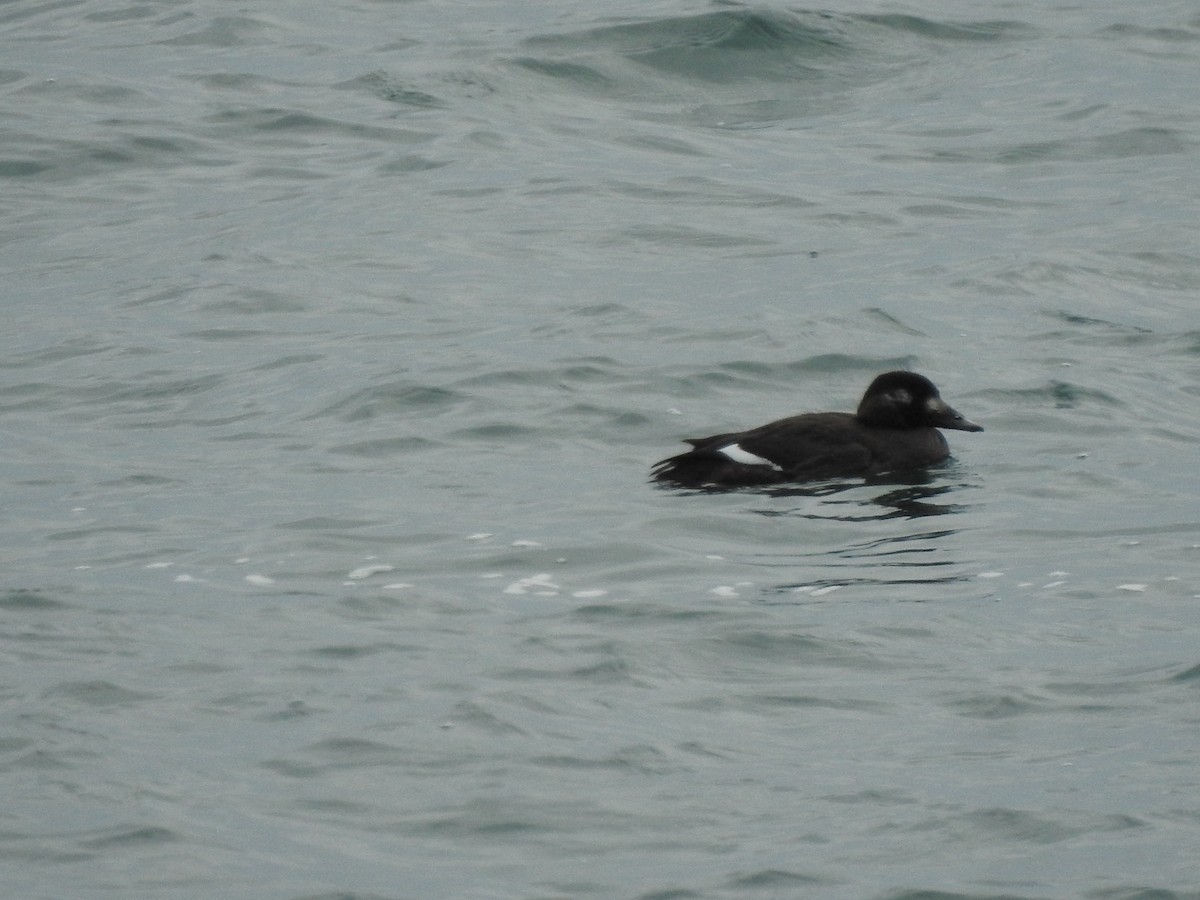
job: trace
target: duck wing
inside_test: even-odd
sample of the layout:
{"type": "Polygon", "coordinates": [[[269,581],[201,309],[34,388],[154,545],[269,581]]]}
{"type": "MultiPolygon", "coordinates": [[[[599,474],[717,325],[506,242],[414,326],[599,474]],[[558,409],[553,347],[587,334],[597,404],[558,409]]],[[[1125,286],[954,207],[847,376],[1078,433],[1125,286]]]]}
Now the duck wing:
{"type": "Polygon", "coordinates": [[[871,438],[852,415],[839,413],[813,413],[782,419],[739,435],[734,443],[745,452],[769,460],[789,475],[788,480],[814,480],[823,478],[864,474],[870,471],[875,461],[871,438]]]}
{"type": "Polygon", "coordinates": [[[757,485],[865,474],[872,468],[874,455],[860,425],[851,414],[819,413],[789,417],[747,431],[726,433],[688,440],[694,449],[658,462],[651,471],[654,479],[696,486],[708,484],[725,485],[757,485]]]}

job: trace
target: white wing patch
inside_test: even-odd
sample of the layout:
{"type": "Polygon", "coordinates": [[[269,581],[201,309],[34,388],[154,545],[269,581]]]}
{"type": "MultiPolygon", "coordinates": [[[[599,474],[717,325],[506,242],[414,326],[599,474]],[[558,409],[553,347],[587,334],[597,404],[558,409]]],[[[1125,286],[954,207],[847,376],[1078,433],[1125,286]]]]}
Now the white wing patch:
{"type": "Polygon", "coordinates": [[[768,466],[776,471],[782,471],[782,467],[765,458],[758,456],[743,449],[736,442],[717,449],[717,451],[733,461],[742,464],[768,466]]]}

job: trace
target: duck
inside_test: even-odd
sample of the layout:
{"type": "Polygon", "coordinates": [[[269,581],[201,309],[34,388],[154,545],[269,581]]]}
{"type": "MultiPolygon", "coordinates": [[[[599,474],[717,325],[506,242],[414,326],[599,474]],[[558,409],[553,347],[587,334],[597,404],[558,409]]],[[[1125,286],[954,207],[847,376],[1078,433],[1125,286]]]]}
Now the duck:
{"type": "Polygon", "coordinates": [[[733,487],[769,485],[850,477],[867,477],[892,472],[921,469],[945,460],[949,455],[949,444],[939,428],[977,433],[985,430],[949,406],[929,379],[911,371],[891,371],[876,376],[867,389],[855,413],[833,412],[806,413],[781,419],[745,431],[725,433],[685,440],[693,449],[660,461],[651,468],[652,481],[686,487],[733,487]]]}

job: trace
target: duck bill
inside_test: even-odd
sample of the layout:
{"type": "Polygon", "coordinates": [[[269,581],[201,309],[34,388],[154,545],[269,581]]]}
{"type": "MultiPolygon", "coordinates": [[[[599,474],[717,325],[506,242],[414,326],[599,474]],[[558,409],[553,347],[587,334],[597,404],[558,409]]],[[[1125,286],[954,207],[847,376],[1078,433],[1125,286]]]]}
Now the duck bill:
{"type": "Polygon", "coordinates": [[[963,416],[951,407],[939,399],[928,404],[928,414],[927,423],[935,427],[946,429],[960,430],[970,432],[980,432],[984,430],[982,426],[971,421],[963,416]]]}

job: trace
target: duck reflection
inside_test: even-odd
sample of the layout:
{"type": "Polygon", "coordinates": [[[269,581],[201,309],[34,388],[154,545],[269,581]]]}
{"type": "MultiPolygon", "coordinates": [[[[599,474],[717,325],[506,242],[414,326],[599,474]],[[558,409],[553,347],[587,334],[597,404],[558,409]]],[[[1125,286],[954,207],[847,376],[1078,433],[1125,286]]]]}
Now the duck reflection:
{"type": "MultiPolygon", "coordinates": [[[[958,529],[950,527],[922,527],[868,537],[846,545],[797,548],[797,552],[758,557],[756,564],[793,569],[802,565],[807,578],[776,584],[771,592],[809,601],[845,587],[944,584],[968,581],[972,576],[963,572],[961,561],[948,555],[949,546],[958,529]]],[[[947,480],[947,472],[923,471],[866,479],[758,491],[758,496],[770,502],[750,510],[760,516],[861,525],[873,522],[915,522],[962,513],[969,507],[963,493],[979,486],[958,478],[947,480]]]]}
{"type": "Polygon", "coordinates": [[[772,488],[758,493],[774,500],[790,498],[817,498],[824,501],[817,510],[808,506],[791,509],[767,508],[752,510],[758,514],[767,516],[798,515],[807,518],[832,519],[843,521],[864,521],[900,518],[911,519],[960,513],[966,506],[954,495],[973,486],[963,483],[948,483],[937,478],[936,474],[924,470],[910,473],[815,485],[772,488]],[[831,507],[838,507],[837,511],[831,514],[831,507]],[[882,492],[875,492],[880,487],[885,488],[882,492]],[[953,498],[956,502],[945,502],[953,498]],[[863,496],[865,490],[870,496],[863,496]]]}

